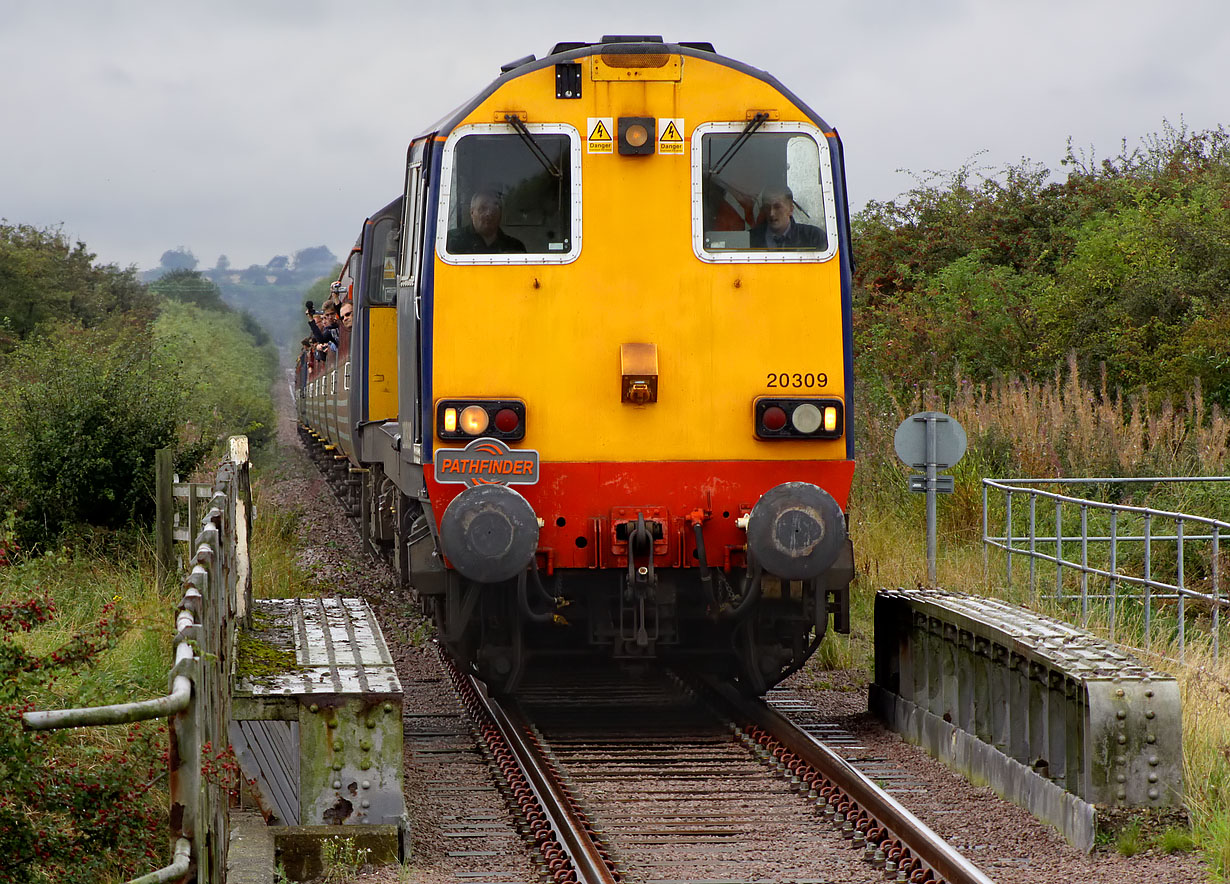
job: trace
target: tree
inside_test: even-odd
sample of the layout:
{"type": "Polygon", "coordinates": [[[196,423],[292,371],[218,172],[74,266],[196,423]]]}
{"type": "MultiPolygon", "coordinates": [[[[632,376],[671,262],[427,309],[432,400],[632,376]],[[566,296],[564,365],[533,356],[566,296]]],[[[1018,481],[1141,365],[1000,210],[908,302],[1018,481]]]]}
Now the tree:
{"type": "Polygon", "coordinates": [[[312,300],[317,310],[321,309],[324,302],[330,298],[332,294],[331,287],[332,283],[337,280],[340,270],[340,265],[336,265],[332,270],[314,281],[305,292],[305,299],[312,300]]]}
{"type": "Polygon", "coordinates": [[[339,262],[337,258],[325,245],[298,250],[294,254],[294,268],[297,274],[302,277],[308,276],[313,277],[324,274],[339,262]]]}
{"type": "Polygon", "coordinates": [[[193,304],[207,309],[227,312],[231,309],[222,299],[221,291],[216,284],[195,270],[175,270],[164,275],[150,285],[150,290],[170,299],[193,304]]]}
{"type": "Polygon", "coordinates": [[[6,394],[0,400],[0,485],[0,510],[16,513],[16,529],[23,545],[53,540],[67,525],[81,523],[112,528],[153,517],[154,452],[175,445],[184,396],[172,354],[153,345],[147,323],[134,323],[113,329],[87,329],[73,323],[61,323],[20,343],[7,360],[1,382],[6,394]]]}
{"type": "Polygon", "coordinates": [[[856,372],[865,385],[879,380],[903,393],[912,385],[947,385],[957,372],[975,382],[1013,374],[1048,375],[1072,352],[1085,376],[1105,375],[1110,390],[1148,388],[1154,397],[1181,398],[1199,381],[1206,399],[1230,406],[1230,349],[1225,345],[1230,301],[1230,135],[1223,128],[1194,134],[1171,126],[1142,140],[1143,146],[1097,164],[1068,155],[1066,181],[1052,181],[1049,170],[1027,161],[990,174],[965,167],[948,177],[932,175],[897,201],[870,204],[855,220],[853,237],[857,259],[855,305],[856,372]]]}
{"type": "Polygon", "coordinates": [[[95,257],[81,241],[72,245],[58,228],[39,229],[29,225],[10,225],[0,222],[0,352],[13,344],[4,344],[3,338],[25,339],[42,323],[52,319],[74,318],[87,327],[97,326],[125,312],[141,311],[152,315],[154,302],[132,268],[121,270],[114,265],[95,265],[95,257]]]}
{"type": "Polygon", "coordinates": [[[160,266],[165,273],[177,270],[193,270],[197,266],[198,261],[191,251],[183,246],[165,251],[160,257],[160,266]]]}
{"type": "Polygon", "coordinates": [[[249,285],[264,285],[268,283],[268,271],[266,267],[262,265],[252,264],[240,273],[240,281],[249,285]]]}

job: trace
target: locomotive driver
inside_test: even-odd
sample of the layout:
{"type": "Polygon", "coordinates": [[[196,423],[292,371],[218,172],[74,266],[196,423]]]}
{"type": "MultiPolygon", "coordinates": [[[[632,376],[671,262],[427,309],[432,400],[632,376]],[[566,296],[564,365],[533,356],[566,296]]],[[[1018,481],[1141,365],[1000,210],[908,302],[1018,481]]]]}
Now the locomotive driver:
{"type": "Polygon", "coordinates": [[[793,218],[794,207],[793,194],[788,187],[766,189],[763,195],[766,217],[764,222],[750,231],[750,244],[752,248],[823,250],[826,246],[826,238],[822,229],[813,225],[798,223],[793,218]]]}
{"type": "Polygon", "coordinates": [[[499,195],[492,191],[480,191],[473,196],[470,203],[470,225],[450,231],[447,240],[447,248],[450,253],[457,254],[514,253],[526,253],[526,247],[521,241],[505,233],[500,227],[502,216],[502,201],[499,195]]]}

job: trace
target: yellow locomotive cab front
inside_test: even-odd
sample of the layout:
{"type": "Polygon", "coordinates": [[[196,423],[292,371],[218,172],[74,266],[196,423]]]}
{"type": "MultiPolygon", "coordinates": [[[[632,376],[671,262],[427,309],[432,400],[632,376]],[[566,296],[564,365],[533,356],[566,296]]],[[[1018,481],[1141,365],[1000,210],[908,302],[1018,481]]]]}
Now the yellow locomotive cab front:
{"type": "Polygon", "coordinates": [[[613,37],[596,44],[561,44],[549,57],[511,65],[493,85],[410,146],[398,253],[397,330],[399,413],[379,473],[397,486],[391,517],[394,555],[440,624],[446,644],[497,686],[512,687],[529,660],[540,654],[602,652],[616,657],[693,656],[736,676],[750,692],[762,691],[806,660],[830,625],[844,630],[852,565],[844,514],[852,474],[849,238],[841,149],[835,131],[770,76],[698,45],[613,37]]]}

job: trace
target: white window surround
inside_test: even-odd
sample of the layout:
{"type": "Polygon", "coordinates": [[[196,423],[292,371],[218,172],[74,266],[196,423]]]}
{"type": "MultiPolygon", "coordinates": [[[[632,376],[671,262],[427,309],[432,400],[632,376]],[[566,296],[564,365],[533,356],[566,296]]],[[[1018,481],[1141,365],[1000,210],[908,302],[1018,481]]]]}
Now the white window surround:
{"type": "Polygon", "coordinates": [[[441,168],[436,239],[436,253],[446,263],[456,265],[527,265],[566,264],[576,260],[581,249],[582,208],[581,159],[581,137],[579,131],[570,125],[557,123],[526,123],[525,127],[532,134],[561,134],[569,137],[569,153],[571,184],[570,248],[568,252],[552,253],[451,254],[446,251],[454,158],[458,141],[468,135],[505,135],[516,137],[518,133],[510,124],[470,124],[454,130],[445,143],[441,168]]]}
{"type": "Polygon", "coordinates": [[[836,211],[831,158],[828,141],[823,132],[811,124],[799,122],[770,122],[762,123],[756,133],[787,133],[810,136],[817,146],[819,154],[819,166],[824,199],[824,226],[827,236],[827,248],[821,251],[746,249],[722,251],[705,248],[703,222],[703,136],[710,134],[739,134],[747,126],[746,122],[711,122],[697,125],[691,134],[692,182],[692,239],[694,252],[697,258],[708,263],[745,263],[768,264],[815,263],[827,261],[835,255],[838,245],[836,211]]]}

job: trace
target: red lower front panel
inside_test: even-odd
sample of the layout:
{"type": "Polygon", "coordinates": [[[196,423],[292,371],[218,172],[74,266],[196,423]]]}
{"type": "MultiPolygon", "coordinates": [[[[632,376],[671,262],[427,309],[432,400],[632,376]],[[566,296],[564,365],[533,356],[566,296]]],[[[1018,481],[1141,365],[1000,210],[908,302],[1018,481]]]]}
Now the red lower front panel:
{"type": "MultiPolygon", "coordinates": [[[[696,564],[694,520],[702,520],[706,559],[711,566],[727,568],[744,565],[745,532],[736,526],[736,519],[748,513],[763,493],[783,482],[804,481],[825,489],[845,511],[854,468],[854,461],[767,461],[687,462],[593,463],[541,463],[538,484],[512,486],[527,499],[543,523],[539,541],[539,565],[549,573],[556,568],[582,568],[627,567],[626,523],[635,524],[639,513],[648,522],[656,522],[654,559],[658,567],[684,567],[696,564]]],[[[436,520],[466,485],[437,483],[428,471],[426,481],[436,520]]]]}

